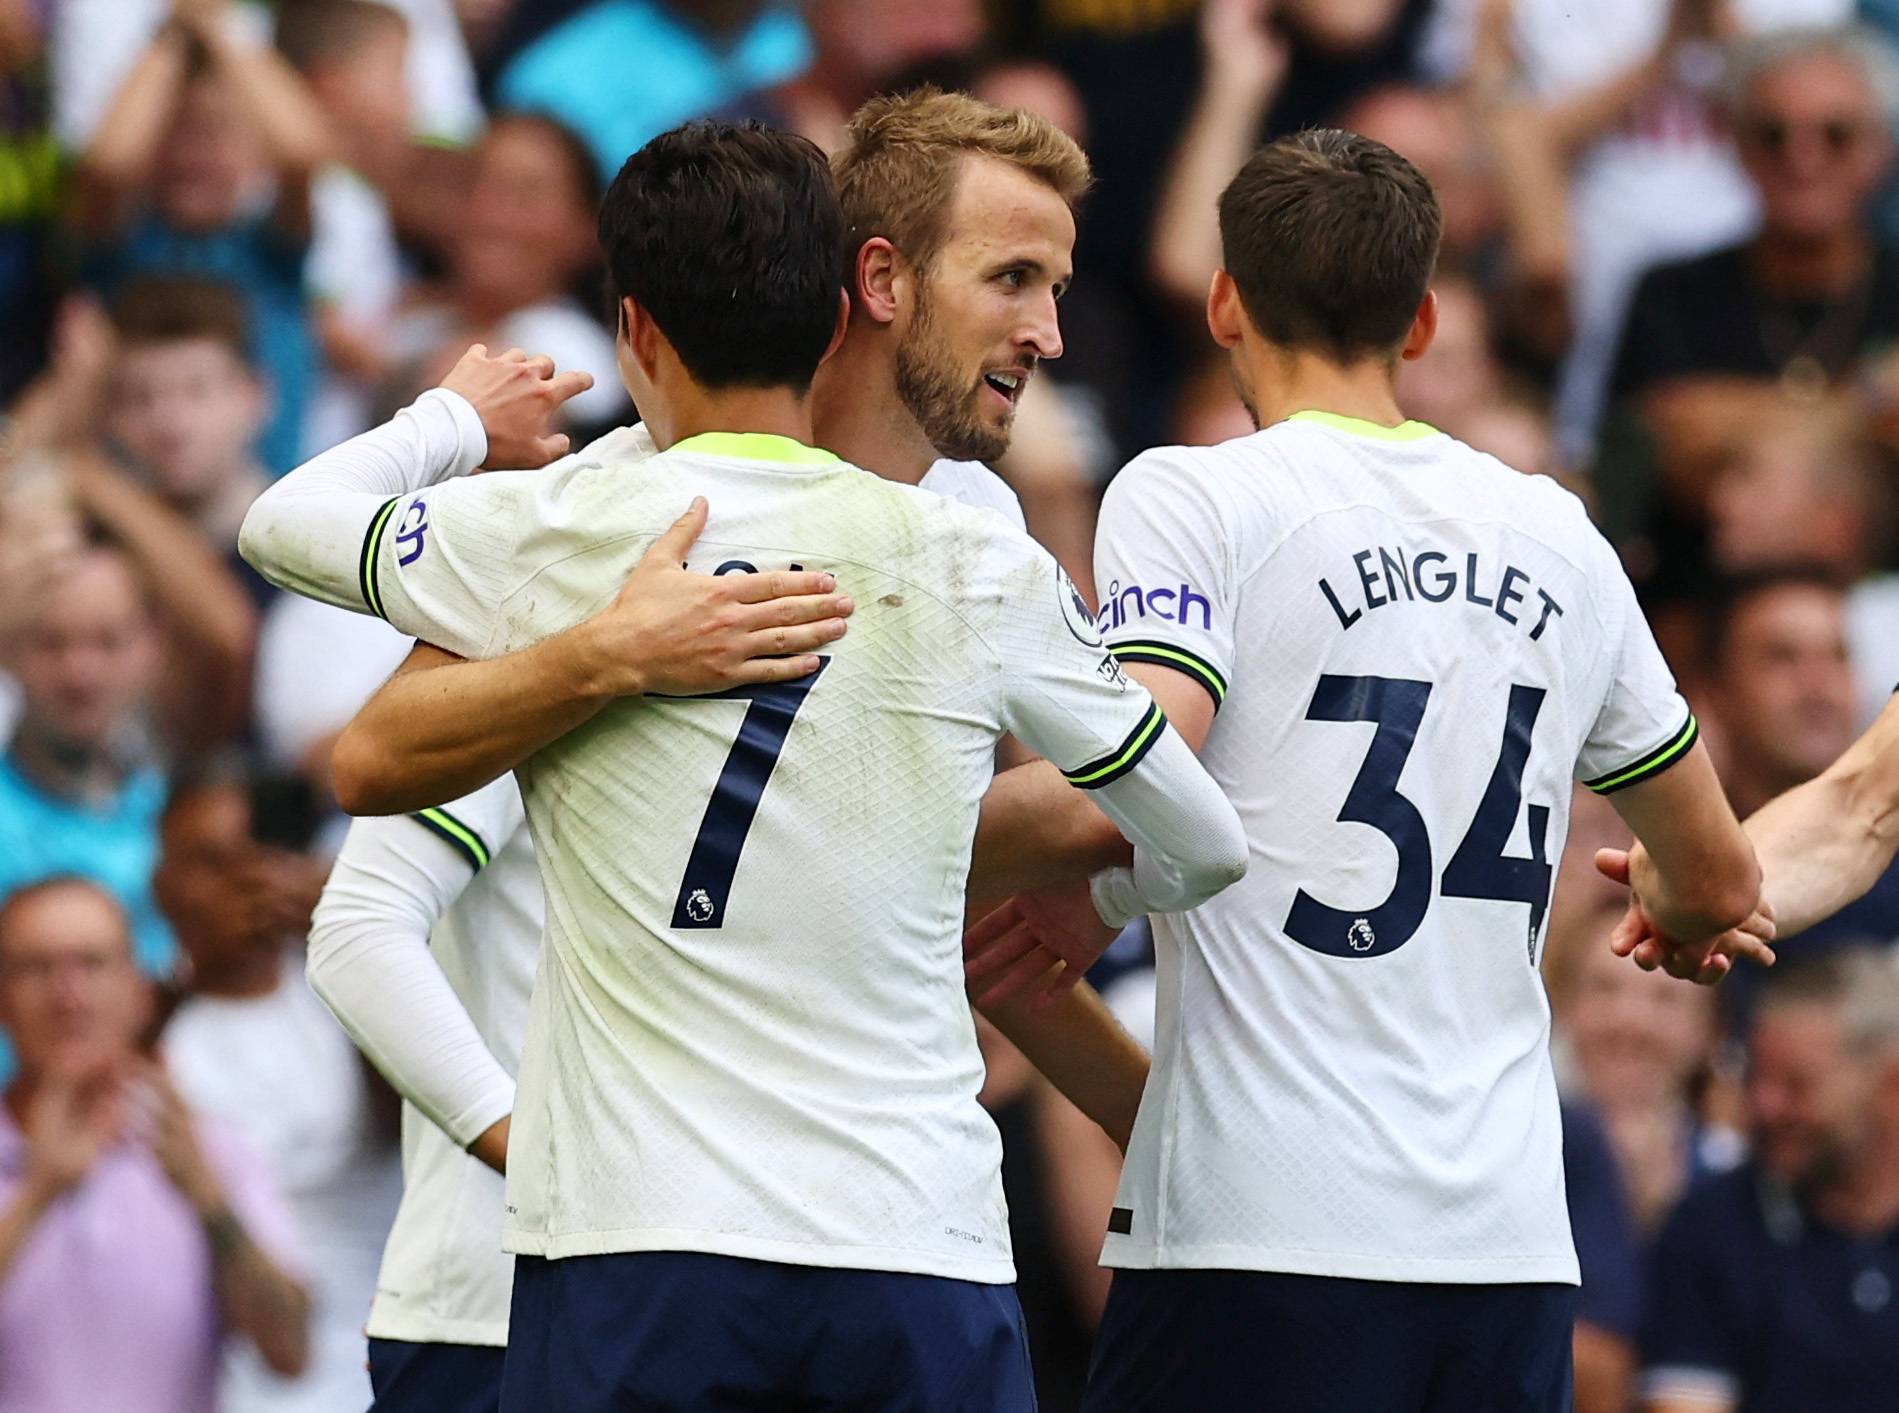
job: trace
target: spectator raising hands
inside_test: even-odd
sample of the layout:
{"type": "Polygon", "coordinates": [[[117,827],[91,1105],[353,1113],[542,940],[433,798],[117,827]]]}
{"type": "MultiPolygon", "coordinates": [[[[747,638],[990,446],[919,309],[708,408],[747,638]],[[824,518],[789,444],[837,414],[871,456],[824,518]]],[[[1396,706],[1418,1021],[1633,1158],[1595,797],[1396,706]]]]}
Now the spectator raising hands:
{"type": "Polygon", "coordinates": [[[269,376],[277,404],[260,446],[267,468],[279,474],[299,458],[305,406],[317,366],[303,290],[303,262],[310,231],[310,178],[332,151],[327,125],[301,81],[276,53],[235,35],[227,0],[178,0],[171,18],[140,57],[80,159],[76,176],[75,218],[91,245],[87,276],[109,293],[134,275],[155,273],[211,275],[231,281],[247,299],[252,345],[269,376]]]}

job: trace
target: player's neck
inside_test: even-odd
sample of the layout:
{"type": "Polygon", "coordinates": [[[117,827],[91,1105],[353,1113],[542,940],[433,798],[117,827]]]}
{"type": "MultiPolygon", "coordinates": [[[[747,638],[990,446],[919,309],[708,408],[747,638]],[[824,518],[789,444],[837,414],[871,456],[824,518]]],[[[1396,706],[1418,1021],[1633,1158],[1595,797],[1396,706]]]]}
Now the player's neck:
{"type": "Polygon", "coordinates": [[[660,451],[690,437],[709,432],[764,434],[788,438],[806,445],[818,445],[813,431],[810,396],[783,387],[706,389],[694,385],[672,389],[663,408],[656,409],[645,423],[660,451]]]}
{"type": "Polygon", "coordinates": [[[819,444],[853,464],[889,480],[918,485],[938,456],[903,404],[896,390],[894,371],[876,336],[849,336],[820,370],[814,385],[812,403],[819,444]]]}
{"type": "Polygon", "coordinates": [[[1250,348],[1242,355],[1257,404],[1254,410],[1262,427],[1269,427],[1301,411],[1314,410],[1395,428],[1407,420],[1397,403],[1391,368],[1381,359],[1370,359],[1345,366],[1304,352],[1250,348]]]}

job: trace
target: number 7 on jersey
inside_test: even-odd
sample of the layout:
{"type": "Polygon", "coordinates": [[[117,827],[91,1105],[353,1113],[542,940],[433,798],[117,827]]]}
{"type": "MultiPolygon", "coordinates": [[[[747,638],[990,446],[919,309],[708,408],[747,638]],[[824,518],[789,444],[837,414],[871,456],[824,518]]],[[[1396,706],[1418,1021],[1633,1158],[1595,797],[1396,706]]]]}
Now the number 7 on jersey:
{"type": "Polygon", "coordinates": [[[705,930],[721,928],[740,856],[763,795],[793,723],[808,694],[831,661],[820,656],[816,671],[796,681],[742,686],[699,699],[748,699],[750,703],[707,805],[677,895],[671,925],[675,930],[705,930]]]}

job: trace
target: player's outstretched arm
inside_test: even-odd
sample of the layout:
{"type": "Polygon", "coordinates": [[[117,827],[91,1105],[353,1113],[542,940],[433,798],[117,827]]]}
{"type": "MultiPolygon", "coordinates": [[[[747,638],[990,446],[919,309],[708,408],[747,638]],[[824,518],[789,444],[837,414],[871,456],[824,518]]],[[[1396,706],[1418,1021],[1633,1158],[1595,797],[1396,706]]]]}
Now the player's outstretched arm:
{"type": "Polygon", "coordinates": [[[425,808],[479,789],[621,697],[651,692],[682,695],[806,677],[819,668],[815,650],[841,637],[855,605],[828,573],[793,571],[715,576],[688,572],[682,562],[707,521],[707,503],[699,498],[651,547],[612,604],[588,620],[525,649],[486,661],[466,661],[422,643],[352,720],[338,739],[331,765],[338,802],[352,814],[389,814],[425,808]]]}
{"type": "Polygon", "coordinates": [[[521,828],[511,783],[471,797],[431,825],[409,818],[360,820],[353,824],[313,917],[307,964],[308,981],[364,1053],[395,1089],[456,1142],[501,1169],[506,1154],[480,1151],[480,1141],[512,1112],[515,1083],[490,1050],[429,948],[430,931],[504,841],[490,821],[505,818],[501,828],[521,828]],[[458,847],[433,831],[444,830],[468,841],[458,847]]]}
{"type": "MultiPolygon", "coordinates": [[[[1862,736],[1823,774],[1782,794],[1749,817],[1743,829],[1755,848],[1764,877],[1764,897],[1779,935],[1792,937],[1828,918],[1869,890],[1899,855],[1899,699],[1895,698],[1862,736]]],[[[1635,908],[1617,935],[1617,950],[1631,954],[1648,970],[1663,964],[1669,939],[1658,935],[1652,921],[1635,908]]],[[[1634,851],[1603,850],[1597,864],[1602,871],[1622,882],[1644,864],[1646,852],[1639,844],[1634,851]]]]}
{"type": "Polygon", "coordinates": [[[1748,818],[1744,827],[1757,852],[1779,932],[1791,936],[1827,918],[1866,893],[1891,865],[1899,848],[1899,696],[1884,708],[1871,727],[1822,775],[1777,797],[1748,818]]]}

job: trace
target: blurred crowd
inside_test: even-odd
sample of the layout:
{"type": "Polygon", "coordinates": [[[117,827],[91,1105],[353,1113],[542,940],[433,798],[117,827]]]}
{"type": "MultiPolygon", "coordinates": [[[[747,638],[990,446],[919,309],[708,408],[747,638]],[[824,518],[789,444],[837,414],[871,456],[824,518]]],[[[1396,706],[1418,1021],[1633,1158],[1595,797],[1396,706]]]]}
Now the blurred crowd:
{"type": "MultiPolygon", "coordinates": [[[[1434,181],[1445,210],[1441,337],[1401,380],[1406,412],[1583,496],[1626,560],[1742,815],[1827,766],[1899,682],[1899,187],[1891,160],[1899,100],[1899,2],[1879,0],[513,0],[0,0],[0,1077],[0,1413],[27,1368],[69,1367],[78,1409],[89,1364],[137,1365],[187,1407],[339,1411],[367,1405],[360,1330],[399,1185],[394,1100],[305,985],[300,946],[342,826],[327,785],[328,744],[407,648],[385,625],[272,592],[234,553],[238,521],[269,479],[401,407],[476,340],[544,353],[596,380],[565,412],[577,441],[627,418],[592,228],[603,181],[649,136],[695,115],[758,116],[832,146],[862,100],[925,81],[1045,114],[1084,144],[1094,164],[1059,358],[1029,388],[1002,473],[1085,592],[1098,494],[1129,455],[1159,442],[1211,443],[1252,430],[1200,315],[1218,250],[1214,197],[1258,141],[1317,123],[1355,128],[1405,153],[1434,181]]],[[[1579,793],[1545,966],[1565,1095],[1570,1200],[1586,1282],[1576,1340],[1579,1409],[1858,1409],[1877,1386],[1899,1407],[1899,875],[1785,951],[1779,969],[1709,992],[1638,971],[1605,950],[1624,898],[1589,866],[1594,847],[1627,839],[1606,803],[1579,793]]],[[[1074,1407],[1107,1277],[1095,1264],[1119,1160],[1112,1146],[991,1034],[987,1100],[1003,1132],[1024,1299],[1046,1409],[1074,1407]]],[[[1117,945],[1098,980],[1131,1031],[1152,1033],[1153,980],[1138,930],[1117,945]]]]}

